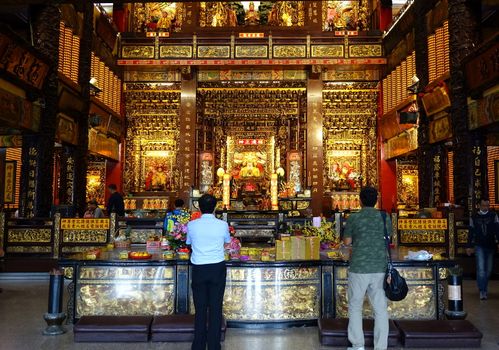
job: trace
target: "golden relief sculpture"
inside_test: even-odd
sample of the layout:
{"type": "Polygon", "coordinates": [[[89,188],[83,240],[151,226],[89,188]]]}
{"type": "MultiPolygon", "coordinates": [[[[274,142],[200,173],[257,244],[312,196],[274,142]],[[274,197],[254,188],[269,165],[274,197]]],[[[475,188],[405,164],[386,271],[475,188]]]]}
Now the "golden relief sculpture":
{"type": "Polygon", "coordinates": [[[423,244],[428,243],[445,243],[445,235],[446,237],[445,231],[431,230],[417,231],[419,230],[410,230],[406,231],[401,231],[400,236],[400,243],[419,243],[423,244]]]}
{"type": "Polygon", "coordinates": [[[311,56],[315,58],[329,58],[344,57],[344,49],[343,45],[312,45],[311,48],[311,56]]]}
{"type": "Polygon", "coordinates": [[[160,58],[191,58],[192,56],[192,46],[188,45],[162,45],[164,46],[160,46],[160,58]]]}
{"type": "Polygon", "coordinates": [[[137,3],[133,4],[132,19],[132,31],[138,32],[159,31],[177,32],[181,30],[182,25],[186,18],[185,5],[181,2],[158,2],[156,3],[137,3]]]}
{"type": "Polygon", "coordinates": [[[224,315],[227,320],[235,321],[240,320],[267,321],[273,321],[305,320],[318,318],[320,313],[320,269],[316,267],[301,268],[295,267],[285,268],[228,268],[226,288],[224,296],[224,315]]]}
{"type": "Polygon", "coordinates": [[[327,31],[344,30],[369,30],[369,25],[368,21],[369,7],[368,0],[355,0],[345,1],[334,0],[330,1],[323,1],[323,30],[327,31]]]}
{"type": "Polygon", "coordinates": [[[202,27],[225,27],[265,25],[283,27],[290,27],[303,26],[305,16],[304,5],[304,1],[274,1],[264,2],[242,1],[240,2],[200,2],[199,9],[199,25],[202,27]]]}
{"type": "Polygon", "coordinates": [[[349,48],[349,53],[350,57],[382,57],[382,45],[374,44],[366,44],[362,45],[350,45],[349,48]]]}
{"type": "Polygon", "coordinates": [[[419,203],[418,187],[418,169],[417,165],[413,164],[401,164],[397,163],[397,202],[402,205],[406,208],[417,208],[419,203]]]}
{"type": "Polygon", "coordinates": [[[138,45],[129,45],[127,46],[123,46],[122,49],[122,58],[135,58],[150,59],[154,58],[154,55],[155,51],[154,46],[138,45]]]}
{"type": "MultiPolygon", "coordinates": [[[[403,301],[393,302],[389,301],[388,308],[390,319],[437,319],[437,312],[435,304],[436,291],[434,287],[433,271],[432,268],[417,268],[413,267],[403,268],[397,268],[400,273],[406,280],[409,287],[409,293],[403,301]]],[[[337,275],[336,294],[336,318],[348,318],[348,301],[347,294],[348,276],[348,271],[347,267],[337,267],[335,271],[337,275]]],[[[373,318],[372,308],[366,297],[363,309],[365,318],[373,318]]]]}
{"type": "Polygon", "coordinates": [[[377,185],[377,151],[376,124],[378,91],[374,83],[333,84],[325,83],[323,93],[323,106],[324,123],[323,130],[324,152],[326,159],[324,166],[324,185],[326,190],[337,191],[357,191],[360,186],[371,185],[377,185]]]}
{"type": "Polygon", "coordinates": [[[276,58],[305,58],[306,56],[306,46],[304,45],[274,45],[273,48],[273,57],[276,58]]]}
{"type": "Polygon", "coordinates": [[[63,230],[63,242],[66,243],[107,243],[108,230],[63,230]]]}
{"type": "Polygon", "coordinates": [[[235,57],[238,58],[267,58],[268,56],[268,47],[265,45],[239,45],[235,47],[235,57]]]}
{"type": "Polygon", "coordinates": [[[175,190],[179,171],[177,164],[178,133],[180,98],[180,88],[179,84],[169,82],[167,86],[163,83],[126,83],[124,92],[126,103],[125,107],[128,126],[127,134],[129,142],[126,143],[125,156],[124,188],[126,193],[133,192],[175,190]]]}
{"type": "Polygon", "coordinates": [[[198,46],[198,57],[201,58],[229,58],[230,56],[230,46],[198,46]]]}
{"type": "Polygon", "coordinates": [[[468,239],[469,231],[468,229],[459,228],[461,229],[457,229],[457,243],[460,244],[466,244],[468,243],[468,239]]]}
{"type": "Polygon", "coordinates": [[[76,287],[77,317],[85,315],[166,315],[173,314],[174,310],[175,292],[174,267],[161,266],[157,267],[135,267],[82,267],[76,287]]]}
{"type": "Polygon", "coordinates": [[[52,234],[52,229],[9,229],[7,235],[7,241],[10,243],[47,243],[51,242],[52,234]]]}

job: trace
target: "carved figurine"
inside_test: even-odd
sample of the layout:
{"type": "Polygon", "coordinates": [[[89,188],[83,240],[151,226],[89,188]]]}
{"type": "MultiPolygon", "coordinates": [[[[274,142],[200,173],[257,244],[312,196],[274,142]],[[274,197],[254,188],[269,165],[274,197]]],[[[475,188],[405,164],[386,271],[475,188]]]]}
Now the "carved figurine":
{"type": "Polygon", "coordinates": [[[250,25],[258,25],[259,23],[260,17],[259,12],[255,10],[255,6],[253,1],[252,0],[249,4],[249,8],[246,13],[245,18],[245,24],[250,25]]]}

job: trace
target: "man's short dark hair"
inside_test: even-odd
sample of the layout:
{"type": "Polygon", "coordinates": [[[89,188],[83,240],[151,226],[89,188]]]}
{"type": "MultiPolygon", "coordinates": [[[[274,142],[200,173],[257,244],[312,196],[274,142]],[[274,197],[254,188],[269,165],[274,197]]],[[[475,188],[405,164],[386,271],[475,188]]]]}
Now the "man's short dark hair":
{"type": "Polygon", "coordinates": [[[217,204],[217,200],[214,196],[207,194],[205,194],[200,197],[198,204],[199,202],[199,207],[201,211],[201,213],[205,214],[209,214],[213,213],[217,204]]]}
{"type": "Polygon", "coordinates": [[[109,184],[108,187],[109,189],[114,190],[115,190],[116,192],[117,188],[116,184],[109,184]]]}
{"type": "Polygon", "coordinates": [[[481,197],[480,202],[489,202],[491,201],[487,198],[482,198],[481,197]]]}
{"type": "Polygon", "coordinates": [[[373,187],[369,186],[362,188],[360,192],[360,199],[364,207],[373,207],[376,205],[378,194],[377,190],[373,187]]]}
{"type": "Polygon", "coordinates": [[[176,199],[174,203],[176,208],[181,207],[185,206],[184,205],[184,201],[181,199],[176,199]]]}

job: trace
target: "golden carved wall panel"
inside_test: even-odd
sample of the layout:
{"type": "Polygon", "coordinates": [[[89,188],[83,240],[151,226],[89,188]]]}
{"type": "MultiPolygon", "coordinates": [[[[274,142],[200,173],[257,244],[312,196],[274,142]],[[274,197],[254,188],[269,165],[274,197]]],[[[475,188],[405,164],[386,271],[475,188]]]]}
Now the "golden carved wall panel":
{"type": "Polygon", "coordinates": [[[323,73],[323,81],[375,81],[380,79],[380,75],[378,70],[343,70],[329,69],[323,73]]]}
{"type": "Polygon", "coordinates": [[[52,236],[52,229],[8,229],[7,240],[10,243],[50,243],[52,236]]]}
{"type": "Polygon", "coordinates": [[[131,267],[82,267],[80,273],[76,287],[77,317],[85,315],[168,315],[174,313],[175,291],[175,268],[167,266],[150,267],[135,266],[131,267]]]}
{"type": "Polygon", "coordinates": [[[235,57],[238,58],[267,58],[268,56],[268,46],[266,45],[239,45],[235,47],[235,57]]]}
{"type": "MultiPolygon", "coordinates": [[[[388,308],[390,319],[437,319],[436,299],[436,291],[434,285],[433,272],[432,268],[419,268],[413,267],[403,268],[399,267],[398,270],[406,280],[409,287],[409,292],[407,296],[403,301],[395,302],[389,301],[388,308]]],[[[346,267],[336,267],[335,270],[337,274],[336,281],[337,281],[336,294],[336,318],[348,318],[348,303],[347,290],[348,280],[346,267]]],[[[373,318],[372,308],[366,296],[363,309],[365,318],[373,318]]]]}
{"type": "Polygon", "coordinates": [[[221,46],[198,46],[198,53],[197,51],[198,58],[230,58],[230,46],[223,46],[219,45],[221,46]]]}
{"type": "Polygon", "coordinates": [[[180,84],[170,81],[157,82],[126,83],[124,89],[127,124],[127,140],[125,152],[124,183],[125,192],[162,191],[168,191],[175,190],[180,171],[176,164],[179,132],[180,84]]]}
{"type": "Polygon", "coordinates": [[[417,164],[401,164],[397,161],[397,202],[401,205],[403,205],[408,208],[416,208],[419,202],[418,183],[418,169],[417,164]]]}
{"type": "Polygon", "coordinates": [[[311,56],[315,58],[329,58],[344,57],[344,46],[342,45],[312,45],[311,48],[311,56]]]}
{"type": "Polygon", "coordinates": [[[376,130],[377,106],[378,93],[377,83],[360,82],[356,83],[324,83],[323,98],[323,136],[325,161],[324,166],[324,187],[332,191],[358,191],[361,186],[369,185],[376,186],[378,179],[377,143],[376,130]]]}
{"type": "Polygon", "coordinates": [[[188,45],[163,45],[161,46],[160,47],[160,58],[191,58],[193,53],[192,46],[188,45]]]}
{"type": "Polygon", "coordinates": [[[107,243],[108,230],[63,230],[63,242],[66,243],[94,243],[92,244],[99,243],[107,243]]]}
{"type": "Polygon", "coordinates": [[[304,45],[274,45],[273,48],[273,57],[276,58],[305,58],[306,56],[306,46],[304,45]]]}
{"type": "Polygon", "coordinates": [[[167,71],[124,71],[124,81],[127,82],[172,82],[177,82],[181,81],[181,76],[179,70],[171,70],[167,71]]]}
{"type": "Polygon", "coordinates": [[[133,45],[128,46],[123,46],[122,49],[122,57],[125,58],[130,58],[149,59],[154,58],[154,55],[155,51],[154,46],[138,45],[133,45]]]}
{"type": "Polygon", "coordinates": [[[365,44],[361,45],[350,45],[349,48],[349,56],[352,57],[381,57],[383,53],[381,44],[365,44]]]}
{"type": "Polygon", "coordinates": [[[52,252],[52,248],[49,246],[8,246],[5,250],[9,253],[45,253],[49,254],[52,252]]]}
{"type": "Polygon", "coordinates": [[[234,321],[242,320],[263,321],[283,321],[317,319],[320,314],[320,268],[316,267],[250,268],[242,268],[230,267],[227,272],[227,280],[224,298],[224,315],[227,320],[234,321]]]}

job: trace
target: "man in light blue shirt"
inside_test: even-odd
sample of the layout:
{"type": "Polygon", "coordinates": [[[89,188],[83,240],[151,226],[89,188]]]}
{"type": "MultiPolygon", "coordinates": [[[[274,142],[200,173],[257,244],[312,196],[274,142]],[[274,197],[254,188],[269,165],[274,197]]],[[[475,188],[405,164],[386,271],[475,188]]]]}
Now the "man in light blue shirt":
{"type": "Polygon", "coordinates": [[[199,205],[202,215],[199,219],[189,222],[187,228],[187,239],[186,243],[191,245],[192,280],[191,284],[195,309],[195,329],[194,340],[192,344],[192,350],[205,350],[208,344],[208,350],[221,350],[220,342],[222,317],[222,306],[226,280],[226,268],[224,254],[224,243],[230,243],[229,225],[224,221],[218,219],[213,215],[217,202],[213,196],[206,194],[199,199],[199,205]],[[208,314],[209,318],[207,323],[208,314]]]}

